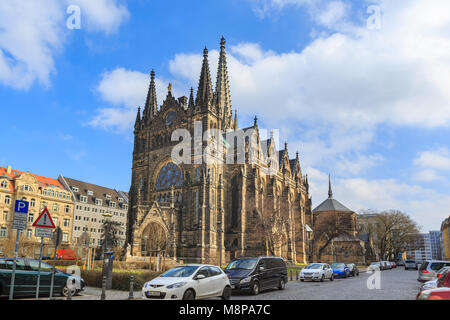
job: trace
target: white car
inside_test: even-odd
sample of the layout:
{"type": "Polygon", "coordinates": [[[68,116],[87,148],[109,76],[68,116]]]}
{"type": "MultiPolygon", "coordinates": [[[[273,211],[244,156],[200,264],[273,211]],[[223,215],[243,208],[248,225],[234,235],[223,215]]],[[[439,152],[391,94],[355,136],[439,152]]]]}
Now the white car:
{"type": "Polygon", "coordinates": [[[334,281],[333,271],[329,264],[323,263],[312,263],[301,270],[300,275],[300,281],[309,280],[316,281],[314,280],[324,281],[325,279],[329,279],[330,281],[334,281]]]}
{"type": "Polygon", "coordinates": [[[146,283],[142,289],[142,295],[144,299],[165,300],[189,300],[202,299],[214,297],[220,297],[224,300],[229,300],[231,296],[231,287],[230,282],[227,276],[220,267],[211,265],[196,264],[177,267],[170,270],[149,282],[146,283]]]}

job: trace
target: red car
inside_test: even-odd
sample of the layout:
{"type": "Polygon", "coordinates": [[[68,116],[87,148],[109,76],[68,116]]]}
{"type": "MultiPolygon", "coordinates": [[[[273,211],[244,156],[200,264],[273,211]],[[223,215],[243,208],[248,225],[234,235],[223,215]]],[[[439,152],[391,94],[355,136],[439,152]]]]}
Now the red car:
{"type": "Polygon", "coordinates": [[[450,288],[445,287],[440,288],[433,289],[429,290],[420,291],[415,300],[450,300],[450,288]]]}

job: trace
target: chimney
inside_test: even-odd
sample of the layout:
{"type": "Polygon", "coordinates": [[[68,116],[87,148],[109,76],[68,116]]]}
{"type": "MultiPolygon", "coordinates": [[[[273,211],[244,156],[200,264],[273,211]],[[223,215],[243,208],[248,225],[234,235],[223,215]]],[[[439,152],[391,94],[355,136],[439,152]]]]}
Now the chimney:
{"type": "Polygon", "coordinates": [[[11,174],[12,170],[11,166],[7,166],[7,174],[11,174]]]}

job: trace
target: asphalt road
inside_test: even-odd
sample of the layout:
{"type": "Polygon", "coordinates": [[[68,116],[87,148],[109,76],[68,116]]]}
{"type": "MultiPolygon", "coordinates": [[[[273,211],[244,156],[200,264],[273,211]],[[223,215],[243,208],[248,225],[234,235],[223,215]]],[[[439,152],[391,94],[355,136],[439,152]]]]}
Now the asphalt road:
{"type": "MultiPolygon", "coordinates": [[[[406,271],[402,268],[399,268],[380,272],[380,284],[379,289],[369,289],[367,283],[369,279],[374,274],[366,273],[361,273],[359,277],[352,277],[345,279],[336,279],[332,282],[328,280],[321,282],[300,282],[294,281],[287,284],[285,290],[273,290],[264,292],[257,296],[241,295],[233,296],[233,300],[249,299],[250,300],[414,300],[416,296],[420,284],[417,280],[417,271],[406,271]]],[[[374,281],[369,287],[375,287],[374,281]]]]}
{"type": "MultiPolygon", "coordinates": [[[[359,277],[352,277],[345,279],[336,279],[332,282],[328,280],[321,282],[309,282],[291,281],[287,284],[285,290],[271,290],[263,292],[257,296],[246,294],[234,294],[231,300],[414,300],[416,296],[420,284],[417,280],[417,271],[406,271],[402,268],[398,268],[392,270],[380,272],[380,284],[379,288],[369,289],[367,284],[369,279],[373,274],[365,273],[361,273],[359,277]]],[[[87,287],[81,295],[73,297],[73,300],[100,300],[101,293],[101,289],[87,287]]],[[[128,300],[129,292],[111,290],[106,293],[106,300],[128,300]]],[[[134,291],[134,299],[141,299],[141,291],[134,291]]],[[[64,299],[58,296],[57,299],[64,299]]],[[[374,287],[374,281],[371,286],[374,287]]]]}

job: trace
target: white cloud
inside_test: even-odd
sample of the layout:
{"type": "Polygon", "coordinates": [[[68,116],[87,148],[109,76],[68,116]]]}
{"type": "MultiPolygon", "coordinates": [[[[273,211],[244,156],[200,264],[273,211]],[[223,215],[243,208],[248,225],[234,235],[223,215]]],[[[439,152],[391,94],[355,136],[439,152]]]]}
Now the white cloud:
{"type": "Polygon", "coordinates": [[[436,172],[433,170],[420,170],[414,175],[414,179],[418,181],[426,182],[437,181],[435,180],[440,180],[443,178],[439,176],[438,176],[436,172]]]}
{"type": "Polygon", "coordinates": [[[45,86],[50,86],[50,75],[56,72],[54,61],[55,56],[62,51],[70,33],[66,26],[66,10],[68,5],[77,4],[81,5],[81,17],[88,29],[108,33],[114,32],[118,27],[128,16],[128,12],[124,6],[118,4],[117,0],[100,0],[96,1],[78,0],[45,0],[39,1],[17,0],[1,0],[0,5],[0,83],[16,89],[26,90],[36,81],[45,86]]]}
{"type": "Polygon", "coordinates": [[[443,147],[435,150],[425,151],[420,153],[418,158],[414,160],[414,164],[421,167],[433,169],[444,170],[450,170],[450,153],[447,147],[443,147]]]}
{"type": "MultiPolygon", "coordinates": [[[[120,67],[109,72],[104,73],[100,82],[95,91],[100,95],[100,98],[115,107],[101,108],[97,110],[97,114],[89,123],[90,126],[106,129],[113,129],[119,132],[123,132],[131,128],[134,124],[136,118],[137,108],[139,105],[143,111],[149,87],[150,75],[138,71],[128,70],[120,67]]],[[[155,78],[158,105],[161,105],[166,97],[169,82],[159,78],[155,78]]],[[[173,87],[172,92],[174,96],[177,96],[178,89],[173,87]]]]}

